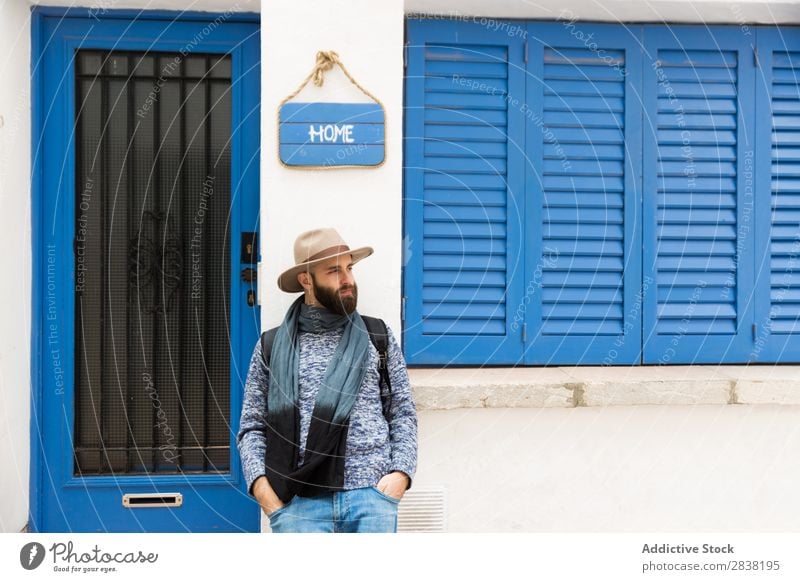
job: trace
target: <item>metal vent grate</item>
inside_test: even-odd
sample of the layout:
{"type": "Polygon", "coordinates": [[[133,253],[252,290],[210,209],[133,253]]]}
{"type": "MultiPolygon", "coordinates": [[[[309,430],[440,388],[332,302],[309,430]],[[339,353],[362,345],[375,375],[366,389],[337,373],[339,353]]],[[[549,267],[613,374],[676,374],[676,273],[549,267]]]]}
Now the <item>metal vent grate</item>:
{"type": "Polygon", "coordinates": [[[440,486],[422,487],[415,487],[405,493],[399,506],[398,521],[398,532],[446,532],[445,515],[446,504],[445,506],[446,495],[444,487],[440,486]]]}

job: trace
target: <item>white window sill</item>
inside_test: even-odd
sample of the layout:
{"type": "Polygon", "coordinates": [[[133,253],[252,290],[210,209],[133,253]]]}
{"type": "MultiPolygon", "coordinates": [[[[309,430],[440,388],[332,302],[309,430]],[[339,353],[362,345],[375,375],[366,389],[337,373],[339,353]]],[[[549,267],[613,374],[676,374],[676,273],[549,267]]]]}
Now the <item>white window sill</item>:
{"type": "Polygon", "coordinates": [[[622,405],[753,404],[800,405],[800,365],[689,365],[685,366],[577,367],[541,367],[408,369],[418,410],[442,410],[460,408],[531,408],[622,405]]]}

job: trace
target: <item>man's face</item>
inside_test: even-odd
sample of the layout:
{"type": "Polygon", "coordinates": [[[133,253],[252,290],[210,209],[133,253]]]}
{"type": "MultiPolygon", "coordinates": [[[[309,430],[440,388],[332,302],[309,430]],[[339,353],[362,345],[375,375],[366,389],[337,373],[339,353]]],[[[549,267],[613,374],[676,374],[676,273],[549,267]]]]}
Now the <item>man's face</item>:
{"type": "Polygon", "coordinates": [[[350,254],[335,257],[314,267],[311,271],[311,277],[313,293],[316,300],[327,309],[341,315],[349,315],[355,311],[357,306],[357,286],[352,271],[352,259],[350,254]]]}

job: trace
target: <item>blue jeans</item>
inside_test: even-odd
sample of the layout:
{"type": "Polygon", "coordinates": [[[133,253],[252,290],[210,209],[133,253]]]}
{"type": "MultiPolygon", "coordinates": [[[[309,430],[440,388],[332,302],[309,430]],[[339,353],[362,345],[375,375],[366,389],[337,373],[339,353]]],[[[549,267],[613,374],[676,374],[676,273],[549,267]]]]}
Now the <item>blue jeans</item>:
{"type": "Polygon", "coordinates": [[[269,514],[270,526],[273,533],[307,533],[312,532],[343,533],[395,533],[397,529],[397,516],[400,500],[384,494],[375,486],[331,492],[311,497],[301,497],[296,495],[285,505],[269,514]]]}

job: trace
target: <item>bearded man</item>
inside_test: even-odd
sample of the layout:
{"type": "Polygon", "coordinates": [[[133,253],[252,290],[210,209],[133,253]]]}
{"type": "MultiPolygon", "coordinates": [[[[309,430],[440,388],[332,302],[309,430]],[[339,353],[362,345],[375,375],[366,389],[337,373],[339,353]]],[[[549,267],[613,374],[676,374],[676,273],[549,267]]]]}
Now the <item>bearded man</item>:
{"type": "Polygon", "coordinates": [[[366,320],[381,321],[361,315],[356,311],[358,291],[352,265],[374,253],[369,245],[351,250],[334,228],[319,228],[299,234],[294,245],[295,265],[278,276],[278,288],[287,293],[304,292],[289,308],[280,326],[265,332],[272,339],[265,345],[264,334],[255,347],[248,372],[237,441],[247,488],[269,519],[272,532],[396,532],[398,504],[411,485],[417,463],[417,415],[404,358],[391,328],[383,323],[386,358],[382,375],[380,368],[382,362],[366,320]]]}

